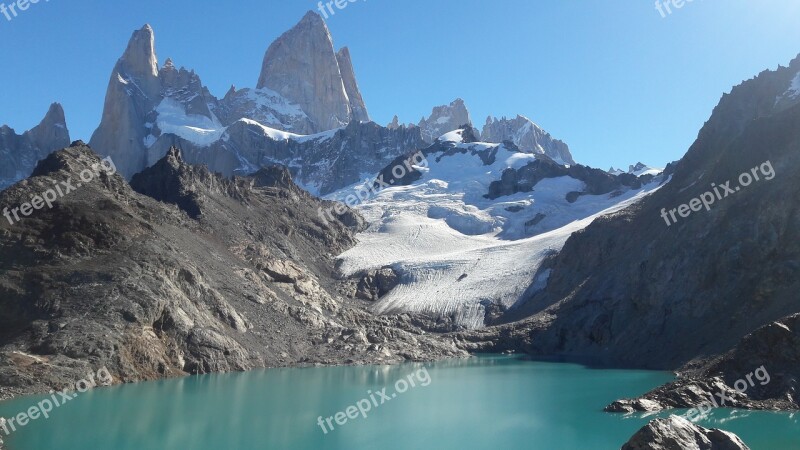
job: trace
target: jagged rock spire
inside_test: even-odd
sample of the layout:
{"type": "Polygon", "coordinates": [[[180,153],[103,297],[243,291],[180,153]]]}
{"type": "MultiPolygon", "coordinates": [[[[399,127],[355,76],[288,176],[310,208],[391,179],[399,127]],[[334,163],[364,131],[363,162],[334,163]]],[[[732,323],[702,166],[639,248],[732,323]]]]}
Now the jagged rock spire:
{"type": "MultiPolygon", "coordinates": [[[[347,125],[356,115],[362,117],[366,115],[366,109],[353,113],[342,73],[339,64],[330,33],[322,18],[314,12],[308,12],[296,26],[282,35],[270,46],[265,55],[257,87],[270,89],[277,92],[292,102],[298,104],[314,123],[318,132],[347,125]]],[[[353,74],[351,85],[356,105],[362,105],[353,74]]],[[[352,72],[351,66],[344,70],[352,72]]],[[[349,66],[349,57],[345,62],[349,66]]]]}

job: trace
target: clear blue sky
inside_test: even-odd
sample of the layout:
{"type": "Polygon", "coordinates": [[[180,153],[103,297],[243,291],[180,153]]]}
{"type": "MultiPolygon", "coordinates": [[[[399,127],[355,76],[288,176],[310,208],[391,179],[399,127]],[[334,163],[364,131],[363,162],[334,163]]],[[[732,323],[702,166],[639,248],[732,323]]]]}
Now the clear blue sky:
{"type": "MultiPolygon", "coordinates": [[[[397,113],[403,122],[416,121],[436,105],[464,97],[478,128],[488,115],[526,115],[571,146],[577,161],[597,167],[622,166],[640,161],[659,166],[682,157],[724,91],[765,69],[785,65],[800,52],[800,3],[796,0],[694,0],[663,19],[650,0],[358,0],[327,20],[337,47],[350,46],[361,88],[373,119],[385,125],[397,113]]],[[[113,65],[124,49],[132,31],[149,22],[155,28],[160,63],[171,56],[177,65],[195,69],[214,95],[222,96],[230,86],[255,87],[265,49],[276,37],[296,23],[307,10],[316,9],[316,2],[307,0],[171,1],[41,0],[9,22],[0,15],[0,122],[21,131],[37,124],[53,100],[63,103],[72,137],[88,140],[100,119],[106,86],[113,65]]]]}

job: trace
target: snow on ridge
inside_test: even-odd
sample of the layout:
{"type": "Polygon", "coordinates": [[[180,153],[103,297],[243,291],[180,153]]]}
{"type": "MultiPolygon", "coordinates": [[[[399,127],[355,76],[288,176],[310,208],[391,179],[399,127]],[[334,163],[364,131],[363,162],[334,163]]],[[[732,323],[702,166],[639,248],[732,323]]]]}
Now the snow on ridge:
{"type": "MultiPolygon", "coordinates": [[[[567,176],[542,180],[531,193],[520,193],[491,200],[485,198],[490,183],[499,179],[506,168],[519,168],[535,159],[534,155],[511,151],[501,144],[457,143],[458,149],[497,148],[495,162],[489,165],[468,151],[436,158],[431,154],[421,179],[408,186],[389,187],[356,207],[372,226],[358,237],[358,245],[339,256],[342,272],[347,275],[391,265],[401,274],[402,283],[373,305],[374,311],[381,314],[408,311],[455,317],[458,324],[471,328],[483,327],[486,302],[500,303],[509,308],[517,303],[531,284],[544,258],[562,247],[571,234],[587,226],[598,216],[626,207],[659,188],[657,180],[640,190],[625,190],[619,195],[582,196],[572,204],[566,200],[566,193],[585,190],[583,182],[567,176]]],[[[328,198],[341,199],[353,193],[353,189],[344,189],[328,198]]],[[[537,280],[537,286],[546,287],[546,277],[537,280]]]]}

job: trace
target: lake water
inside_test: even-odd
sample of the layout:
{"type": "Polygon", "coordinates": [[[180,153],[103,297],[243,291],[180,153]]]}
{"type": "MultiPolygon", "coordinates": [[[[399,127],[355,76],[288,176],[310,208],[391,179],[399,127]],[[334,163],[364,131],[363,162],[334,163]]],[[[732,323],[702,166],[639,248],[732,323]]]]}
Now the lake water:
{"type": "MultiPolygon", "coordinates": [[[[422,365],[280,369],[234,374],[211,375],[93,390],[55,409],[48,420],[38,419],[5,439],[11,450],[152,450],[384,449],[617,449],[652,417],[602,413],[602,408],[615,399],[640,394],[671,379],[670,373],[621,370],[595,370],[572,364],[533,362],[513,357],[488,356],[459,361],[448,361],[422,365]],[[325,422],[330,416],[334,430],[325,422]],[[365,419],[356,405],[366,411],[365,419]],[[317,423],[320,416],[325,430],[317,423]]],[[[800,449],[800,414],[719,410],[701,425],[721,428],[738,433],[753,449],[800,449]]],[[[44,396],[23,398],[0,404],[0,416],[11,417],[35,405],[44,396]]]]}

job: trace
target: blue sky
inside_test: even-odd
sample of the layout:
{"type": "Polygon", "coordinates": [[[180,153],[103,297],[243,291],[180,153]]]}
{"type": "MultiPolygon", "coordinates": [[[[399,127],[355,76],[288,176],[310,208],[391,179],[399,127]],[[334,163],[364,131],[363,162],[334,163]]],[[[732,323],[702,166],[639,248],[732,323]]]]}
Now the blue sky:
{"type": "MultiPolygon", "coordinates": [[[[481,128],[487,115],[525,115],[570,145],[578,162],[605,169],[641,161],[662,166],[683,156],[724,91],[764,70],[786,64],[800,52],[800,2],[793,0],[693,0],[664,18],[657,11],[652,0],[405,0],[357,0],[327,20],[337,47],[346,46],[351,49],[358,80],[373,120],[386,125],[396,113],[403,122],[416,122],[434,107],[460,97],[465,99],[477,126],[481,128]]],[[[255,87],[265,50],[272,41],[318,4],[307,0],[172,1],[41,0],[9,21],[0,15],[0,124],[8,124],[19,132],[37,124],[53,100],[63,103],[72,137],[88,140],[100,119],[107,82],[113,65],[124,49],[132,31],[149,22],[155,28],[160,63],[171,56],[177,65],[195,69],[214,95],[222,97],[230,86],[255,87]]]]}

